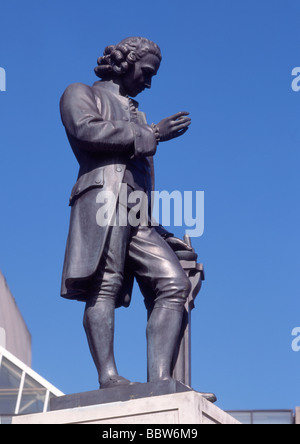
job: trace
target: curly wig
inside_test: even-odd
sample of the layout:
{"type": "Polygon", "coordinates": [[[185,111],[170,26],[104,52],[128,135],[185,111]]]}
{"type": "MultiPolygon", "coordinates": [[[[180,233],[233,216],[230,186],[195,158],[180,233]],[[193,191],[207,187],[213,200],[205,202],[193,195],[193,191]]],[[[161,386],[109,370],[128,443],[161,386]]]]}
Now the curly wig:
{"type": "Polygon", "coordinates": [[[158,57],[161,62],[162,58],[161,51],[157,44],[145,38],[139,37],[131,37],[123,40],[115,46],[114,45],[106,47],[103,56],[98,58],[98,65],[95,69],[95,74],[104,80],[110,80],[118,76],[125,74],[129,69],[129,67],[135,63],[148,53],[150,53],[158,57]]]}

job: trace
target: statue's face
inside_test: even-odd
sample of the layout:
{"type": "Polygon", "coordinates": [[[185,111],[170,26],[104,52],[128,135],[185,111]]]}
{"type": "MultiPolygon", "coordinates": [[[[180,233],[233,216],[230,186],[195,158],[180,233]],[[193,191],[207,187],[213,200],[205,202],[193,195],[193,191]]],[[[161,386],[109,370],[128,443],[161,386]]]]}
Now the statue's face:
{"type": "Polygon", "coordinates": [[[148,53],[134,64],[130,66],[130,68],[127,73],[123,76],[121,81],[123,92],[131,97],[135,97],[147,88],[151,89],[152,79],[157,73],[160,66],[160,61],[158,57],[152,54],[148,53]]]}

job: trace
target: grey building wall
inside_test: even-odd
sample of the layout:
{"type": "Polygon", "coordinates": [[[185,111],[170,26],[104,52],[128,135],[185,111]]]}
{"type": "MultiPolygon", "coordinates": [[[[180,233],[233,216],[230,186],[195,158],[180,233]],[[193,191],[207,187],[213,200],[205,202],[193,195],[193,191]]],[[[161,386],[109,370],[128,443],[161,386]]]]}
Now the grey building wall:
{"type": "Polygon", "coordinates": [[[28,366],[31,367],[32,358],[31,345],[31,335],[18,308],[16,302],[9,289],[6,280],[0,271],[0,345],[2,346],[28,366]]]}

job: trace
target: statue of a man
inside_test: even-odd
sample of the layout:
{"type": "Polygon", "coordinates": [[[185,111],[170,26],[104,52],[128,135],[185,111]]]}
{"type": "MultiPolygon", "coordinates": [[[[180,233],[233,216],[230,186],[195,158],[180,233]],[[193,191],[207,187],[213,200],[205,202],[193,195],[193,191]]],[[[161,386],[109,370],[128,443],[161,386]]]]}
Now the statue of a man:
{"type": "Polygon", "coordinates": [[[142,191],[149,196],[154,184],[153,157],[157,150],[158,144],[183,135],[191,123],[188,112],[180,112],[155,124],[149,125],[144,114],[138,110],[138,103],[132,99],[147,88],[151,88],[152,79],[158,72],[162,58],[160,49],[156,44],[143,37],[126,38],[117,45],[106,47],[103,57],[99,58],[95,73],[101,80],[90,86],[78,83],[68,86],[61,100],[61,116],[71,146],[80,166],[78,180],[73,189],[70,200],[71,218],[62,281],[62,297],[85,301],[84,325],[89,345],[99,375],[100,389],[130,384],[128,380],[118,374],[114,356],[114,312],[116,307],[129,305],[134,279],[138,282],[150,315],[147,324],[148,382],[171,379],[171,363],[181,327],[184,306],[191,289],[191,285],[174,251],[192,249],[160,226],[153,226],[149,213],[149,224],[134,226],[127,224],[100,224],[97,215],[100,206],[99,193],[108,191],[115,195],[115,217],[119,211],[117,203],[121,187],[125,186],[129,196],[132,191],[142,191]]]}

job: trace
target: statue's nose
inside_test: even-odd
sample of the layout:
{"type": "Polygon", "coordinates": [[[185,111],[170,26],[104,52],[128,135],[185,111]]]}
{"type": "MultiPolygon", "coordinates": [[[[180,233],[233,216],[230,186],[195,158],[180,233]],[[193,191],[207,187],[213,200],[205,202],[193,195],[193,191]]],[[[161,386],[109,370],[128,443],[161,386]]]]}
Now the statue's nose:
{"type": "Polygon", "coordinates": [[[145,88],[150,89],[152,85],[152,80],[151,79],[147,79],[145,82],[145,88]]]}

